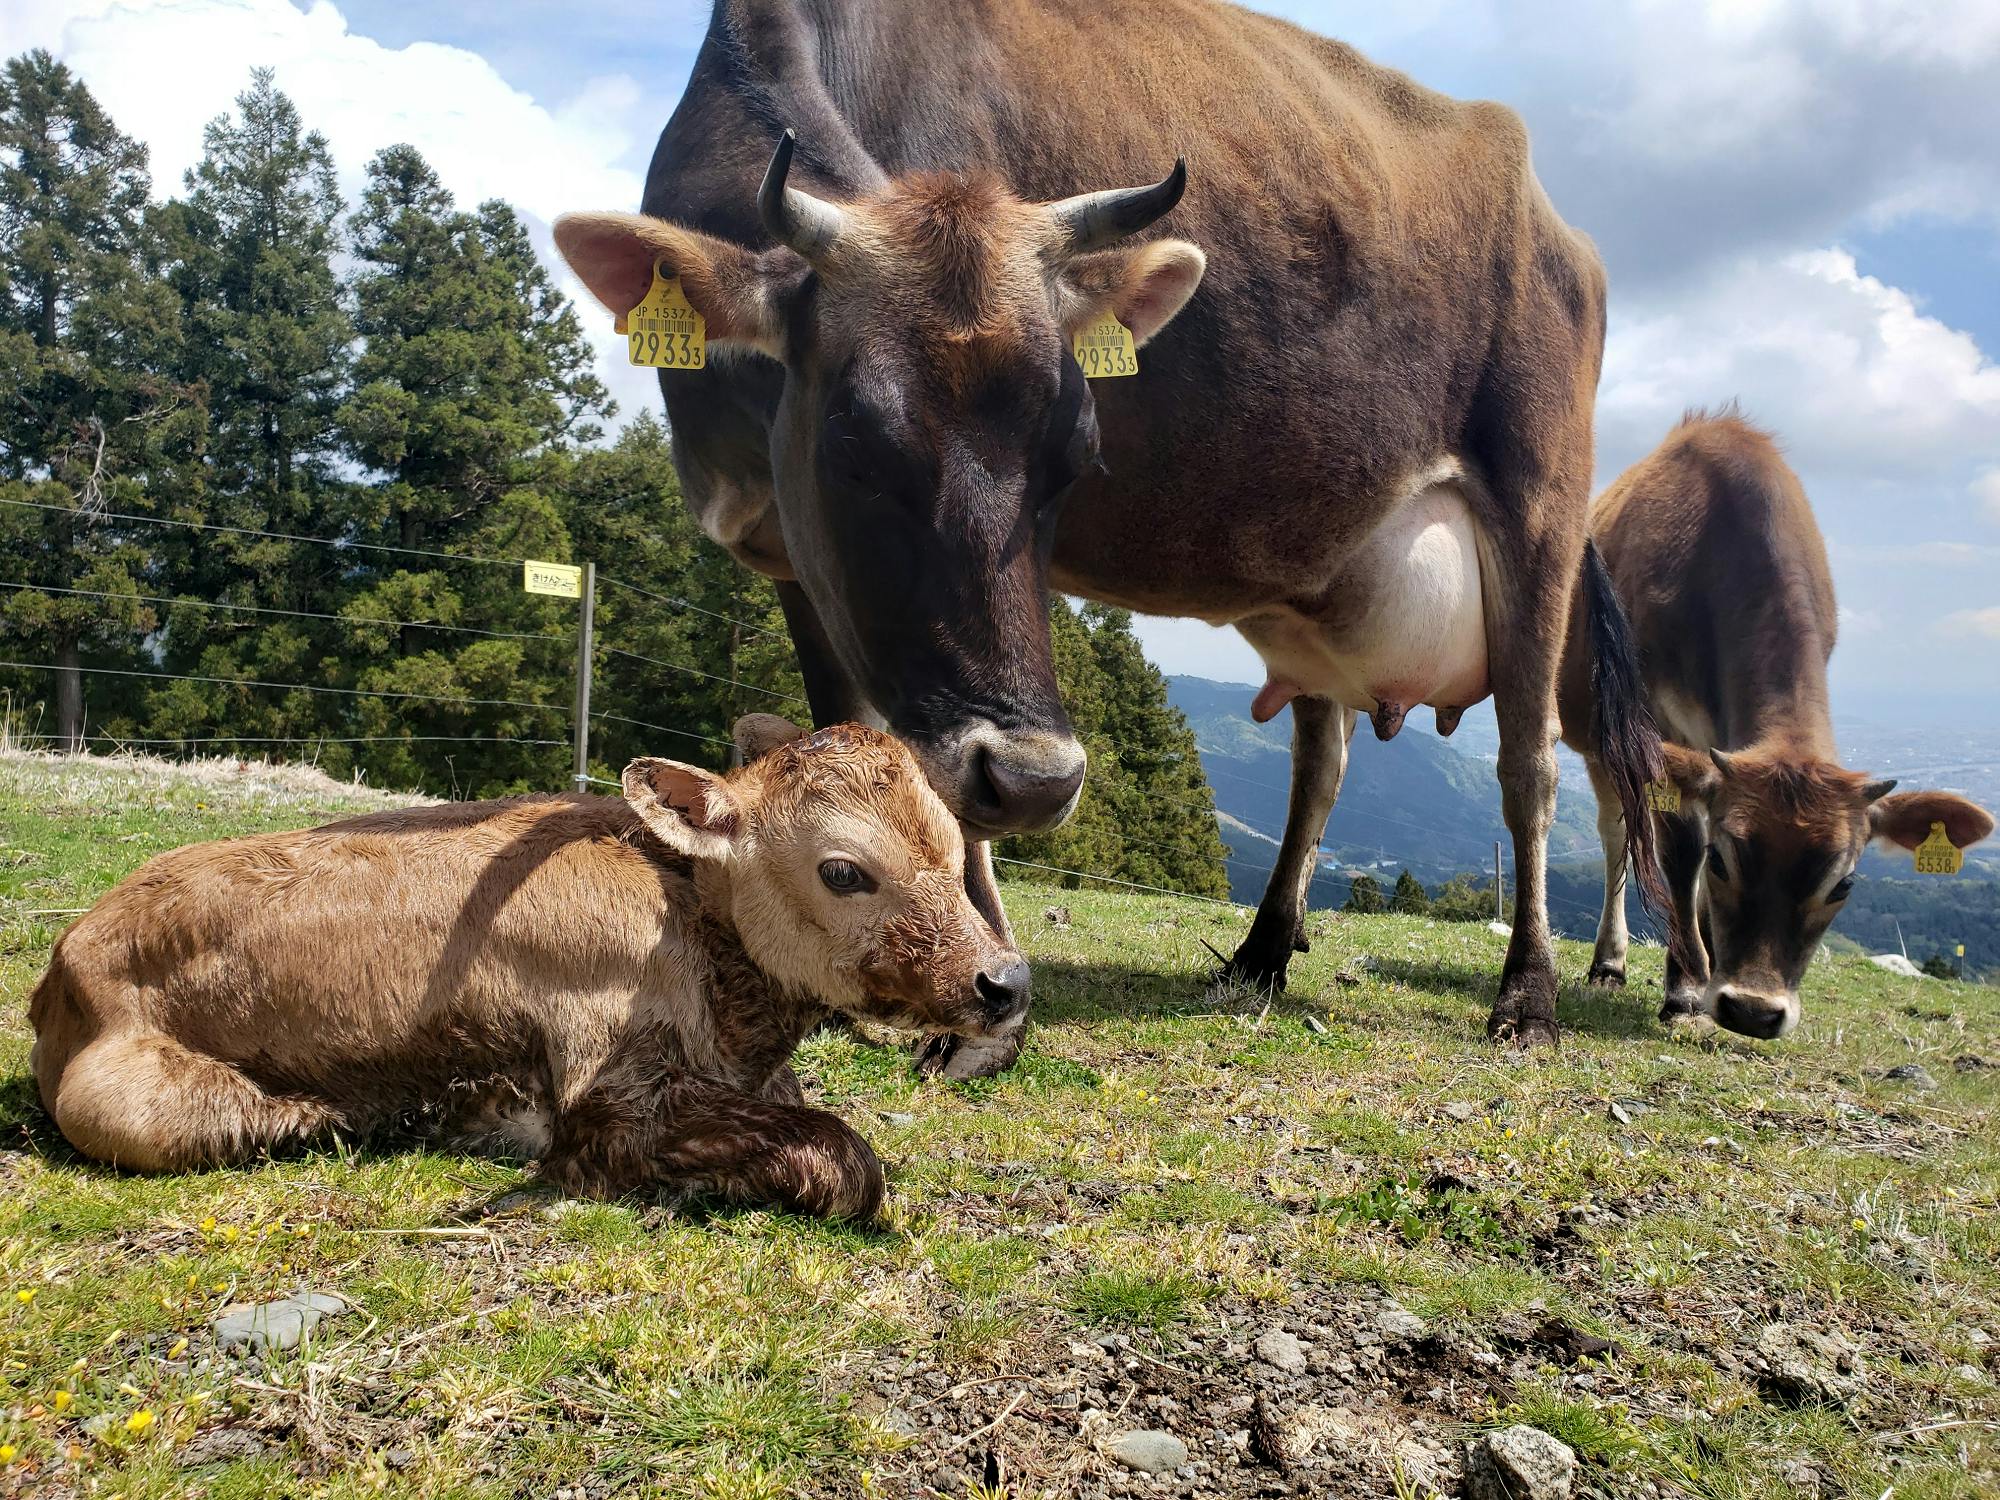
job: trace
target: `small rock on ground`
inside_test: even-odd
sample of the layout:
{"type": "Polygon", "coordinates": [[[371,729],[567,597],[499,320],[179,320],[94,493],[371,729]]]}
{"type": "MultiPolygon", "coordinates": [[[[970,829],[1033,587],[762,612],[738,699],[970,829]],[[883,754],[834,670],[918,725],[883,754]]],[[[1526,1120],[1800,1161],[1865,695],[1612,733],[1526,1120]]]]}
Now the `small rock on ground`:
{"type": "Polygon", "coordinates": [[[1307,1365],[1307,1359],[1299,1340],[1287,1331],[1273,1328],[1260,1335],[1252,1347],[1257,1358],[1279,1370],[1294,1373],[1304,1370],[1307,1365]]]}
{"type": "Polygon", "coordinates": [[[1935,1090],[1938,1086],[1932,1074],[1920,1064],[1910,1063],[1890,1068],[1882,1075],[1885,1080],[1905,1083],[1921,1091],[1935,1090]]]}
{"type": "Polygon", "coordinates": [[[1385,1299],[1378,1308],[1376,1314],[1376,1327],[1385,1340],[1392,1344],[1412,1342],[1425,1336],[1429,1329],[1423,1320],[1392,1299],[1385,1299]]]}
{"type": "Polygon", "coordinates": [[[1531,1426],[1517,1425],[1481,1435],[1466,1444],[1462,1494],[1465,1500],[1569,1500],[1578,1464],[1573,1450],[1550,1434],[1531,1426]]]}
{"type": "Polygon", "coordinates": [[[1107,1441],[1105,1450],[1109,1456],[1130,1469],[1154,1475],[1171,1473],[1188,1462],[1189,1452],[1185,1444],[1171,1433],[1158,1430],[1130,1430],[1115,1434],[1107,1441]]]}
{"type": "Polygon", "coordinates": [[[214,1463],[233,1462],[261,1457],[266,1451],[266,1442],[255,1432],[245,1427],[223,1427],[200,1432],[187,1442],[174,1457],[180,1468],[195,1468],[214,1463]]]}
{"type": "Polygon", "coordinates": [[[1867,1377],[1859,1348],[1838,1330],[1787,1323],[1772,1323],[1759,1334],[1756,1347],[1769,1369],[1763,1384],[1772,1396],[1792,1404],[1819,1402],[1840,1407],[1849,1406],[1863,1391],[1867,1377]]]}
{"type": "Polygon", "coordinates": [[[239,1304],[224,1309],[210,1324],[219,1345],[226,1350],[242,1349],[252,1353],[289,1351],[298,1347],[325,1316],[337,1316],[349,1309],[345,1299],[331,1293],[308,1291],[260,1304],[239,1304]]]}

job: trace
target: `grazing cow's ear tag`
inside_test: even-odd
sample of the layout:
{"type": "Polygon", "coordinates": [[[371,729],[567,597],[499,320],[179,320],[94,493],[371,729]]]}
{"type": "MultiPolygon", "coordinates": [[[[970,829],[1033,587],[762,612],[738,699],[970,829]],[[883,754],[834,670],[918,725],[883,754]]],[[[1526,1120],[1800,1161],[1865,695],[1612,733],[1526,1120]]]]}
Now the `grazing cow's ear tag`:
{"type": "Polygon", "coordinates": [[[705,365],[705,318],[688,303],[678,277],[666,275],[661,263],[655,263],[653,285],[640,303],[615,321],[615,329],[627,337],[629,362],[639,366],[675,369],[702,369],[705,365]]]}
{"type": "Polygon", "coordinates": [[[1964,856],[1962,851],[1952,844],[1941,821],[1932,821],[1928,835],[1914,850],[1914,865],[1917,873],[1936,875],[1957,875],[1962,868],[1964,856]]]}
{"type": "Polygon", "coordinates": [[[1646,790],[1648,803],[1652,810],[1667,813],[1680,813],[1682,806],[1682,797],[1679,787],[1670,779],[1663,777],[1647,784],[1646,790]]]}
{"type": "Polygon", "coordinates": [[[1135,342],[1131,332],[1108,309],[1077,330],[1072,337],[1072,353],[1085,376],[1091,378],[1136,375],[1138,368],[1135,342]]]}

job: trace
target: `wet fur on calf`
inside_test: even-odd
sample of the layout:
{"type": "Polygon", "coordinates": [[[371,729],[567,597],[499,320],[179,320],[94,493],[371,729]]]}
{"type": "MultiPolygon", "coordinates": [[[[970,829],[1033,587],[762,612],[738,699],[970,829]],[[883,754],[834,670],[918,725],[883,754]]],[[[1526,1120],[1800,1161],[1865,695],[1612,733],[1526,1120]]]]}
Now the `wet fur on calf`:
{"type": "Polygon", "coordinates": [[[562,1190],[602,1197],[661,1186],[841,1218],[873,1215],[883,1199],[883,1170],[865,1140],[831,1114],[805,1107],[788,1060],[798,1041],[830,1011],[981,1038],[1020,1022],[1005,980],[1022,960],[965,898],[959,829],[899,743],[868,728],[846,725],[806,738],[784,721],[757,714],[737,726],[749,764],[726,777],[670,761],[637,760],[625,775],[626,799],[552,795],[399,810],[303,831],[191,846],[149,862],[65,933],[29,1003],[42,1102],[79,1152],[125,1169],[163,1171],[227,1164],[325,1139],[407,1131],[534,1156],[562,1190]]]}

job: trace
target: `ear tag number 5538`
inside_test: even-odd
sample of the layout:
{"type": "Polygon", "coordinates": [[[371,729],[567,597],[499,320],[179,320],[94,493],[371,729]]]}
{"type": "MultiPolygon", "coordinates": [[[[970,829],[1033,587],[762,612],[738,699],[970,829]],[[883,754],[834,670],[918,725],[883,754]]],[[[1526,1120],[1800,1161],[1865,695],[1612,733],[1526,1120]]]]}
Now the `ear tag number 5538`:
{"type": "Polygon", "coordinates": [[[628,353],[631,364],[660,368],[698,370],[705,367],[705,318],[689,304],[677,277],[665,274],[663,264],[655,263],[653,283],[645,298],[618,321],[617,328],[628,338],[628,353]]]}
{"type": "Polygon", "coordinates": [[[1076,331],[1072,340],[1073,355],[1085,376],[1091,378],[1136,375],[1138,368],[1135,343],[1132,332],[1107,311],[1076,331]]]}
{"type": "Polygon", "coordinates": [[[1947,835],[1943,823],[1934,821],[1931,825],[1929,834],[1913,851],[1916,873],[1935,875],[1957,875],[1962,867],[1964,857],[1962,851],[1952,844],[1947,835]]]}

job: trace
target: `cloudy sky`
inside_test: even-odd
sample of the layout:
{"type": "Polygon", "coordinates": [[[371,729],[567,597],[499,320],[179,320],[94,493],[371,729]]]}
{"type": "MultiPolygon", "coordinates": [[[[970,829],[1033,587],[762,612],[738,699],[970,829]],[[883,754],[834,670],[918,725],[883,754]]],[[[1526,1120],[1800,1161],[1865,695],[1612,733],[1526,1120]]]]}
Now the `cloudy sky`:
{"type": "MultiPolygon", "coordinates": [[[[1533,128],[1537,169],[1562,213],[1597,238],[1612,276],[1611,331],[1599,408],[1600,483],[1650,449],[1685,407],[1735,399],[1781,437],[1817,507],[1832,550],[1845,627],[1835,666],[1837,704],[1848,714],[1924,725],[2000,721],[2000,149],[2000,7],[1991,0],[1559,0],[1335,4],[1290,0],[1265,7],[1347,40],[1437,88],[1512,104],[1533,128]]],[[[44,45],[69,60],[129,131],[151,145],[157,190],[172,190],[199,152],[201,128],[264,63],[330,142],[350,191],[373,151],[399,139],[416,143],[462,199],[505,196],[544,227],[565,208],[635,206],[650,146],[678,96],[707,15],[704,0],[601,0],[587,7],[514,0],[412,4],[405,0],[9,0],[0,11],[0,53],[44,45]]],[[[1168,669],[1255,680],[1256,660],[1230,633],[1164,621],[1147,629],[1148,646],[1168,669]]],[[[593,320],[612,386],[629,412],[657,400],[650,377],[629,369],[603,320],[593,320]]]]}

